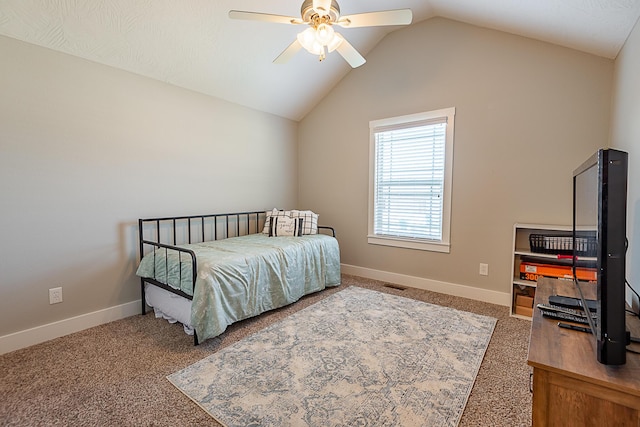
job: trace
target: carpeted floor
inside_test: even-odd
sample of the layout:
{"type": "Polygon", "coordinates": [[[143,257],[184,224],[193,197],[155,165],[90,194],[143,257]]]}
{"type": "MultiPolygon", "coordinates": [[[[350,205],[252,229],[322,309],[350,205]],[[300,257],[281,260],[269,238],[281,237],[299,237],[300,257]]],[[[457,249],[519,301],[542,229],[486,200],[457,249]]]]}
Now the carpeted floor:
{"type": "Polygon", "coordinates": [[[509,317],[509,308],[411,288],[404,290],[385,287],[384,283],[351,276],[343,276],[343,285],[304,298],[295,304],[231,326],[225,333],[196,347],[192,346],[192,339],[184,334],[181,325],[173,325],[149,315],[131,317],[0,356],[0,426],[90,426],[94,425],[145,426],[171,426],[218,425],[214,420],[172,385],[165,377],[195,362],[218,350],[348,286],[358,286],[498,318],[497,324],[459,426],[529,426],[531,422],[531,395],[529,391],[529,368],[526,363],[530,322],[509,317]]]}

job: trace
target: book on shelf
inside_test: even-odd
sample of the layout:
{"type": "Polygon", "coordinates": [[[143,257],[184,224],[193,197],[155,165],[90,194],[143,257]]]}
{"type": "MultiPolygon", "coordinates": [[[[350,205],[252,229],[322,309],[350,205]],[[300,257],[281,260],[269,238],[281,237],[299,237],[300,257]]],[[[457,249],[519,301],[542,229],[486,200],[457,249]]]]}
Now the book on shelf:
{"type": "MultiPolygon", "coordinates": [[[[574,278],[571,260],[546,260],[542,261],[531,257],[522,257],[520,265],[520,280],[537,281],[539,277],[546,277],[566,279],[572,279],[574,278]]],[[[577,278],[582,281],[593,282],[597,281],[597,268],[589,266],[591,263],[584,263],[583,266],[576,266],[576,274],[577,278]]]]}

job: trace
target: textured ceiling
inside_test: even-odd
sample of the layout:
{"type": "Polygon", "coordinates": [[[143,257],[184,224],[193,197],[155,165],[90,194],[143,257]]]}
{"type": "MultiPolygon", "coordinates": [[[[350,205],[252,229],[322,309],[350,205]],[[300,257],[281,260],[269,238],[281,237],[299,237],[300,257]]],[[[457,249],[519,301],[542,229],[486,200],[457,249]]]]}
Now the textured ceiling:
{"type": "MultiPolygon", "coordinates": [[[[253,108],[296,120],[301,119],[351,69],[339,55],[332,53],[320,64],[314,55],[301,51],[285,66],[271,63],[293,40],[301,26],[230,20],[226,14],[232,9],[254,11],[298,17],[302,0],[85,0],[0,0],[0,34],[125,70],[253,108]]],[[[640,0],[396,0],[392,2],[381,0],[339,0],[342,15],[390,9],[412,8],[415,22],[438,16],[534,38],[614,59],[640,16],[640,0]]],[[[340,29],[341,33],[365,56],[389,32],[399,27],[340,29]]]]}

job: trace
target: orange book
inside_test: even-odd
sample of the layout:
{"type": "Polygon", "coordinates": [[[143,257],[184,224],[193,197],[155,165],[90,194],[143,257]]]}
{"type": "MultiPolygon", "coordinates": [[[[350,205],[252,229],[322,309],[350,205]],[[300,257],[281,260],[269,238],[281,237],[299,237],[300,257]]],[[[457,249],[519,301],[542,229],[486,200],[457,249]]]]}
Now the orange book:
{"type": "MultiPolygon", "coordinates": [[[[557,265],[538,263],[522,262],[520,265],[520,278],[523,280],[536,281],[540,276],[558,278],[573,279],[572,266],[557,265]]],[[[580,267],[576,267],[576,275],[579,280],[593,282],[597,281],[597,268],[580,267]]]]}

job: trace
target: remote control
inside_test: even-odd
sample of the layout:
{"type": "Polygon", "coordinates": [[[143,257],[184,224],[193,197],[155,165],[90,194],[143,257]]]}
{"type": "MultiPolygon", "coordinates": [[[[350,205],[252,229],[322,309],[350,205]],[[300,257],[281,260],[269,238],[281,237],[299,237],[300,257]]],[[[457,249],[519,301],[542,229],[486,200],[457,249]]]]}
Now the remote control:
{"type": "MultiPolygon", "coordinates": [[[[549,297],[549,303],[554,305],[559,306],[570,308],[578,310],[582,310],[583,308],[581,299],[577,298],[570,297],[564,296],[554,295],[549,297]]],[[[594,312],[597,311],[597,301],[593,300],[586,300],[590,311],[594,312]]]]}
{"type": "Polygon", "coordinates": [[[588,324],[588,320],[584,311],[578,310],[574,310],[569,308],[547,304],[538,304],[537,307],[541,310],[543,317],[552,318],[558,320],[564,320],[584,324],[588,324]]]}

